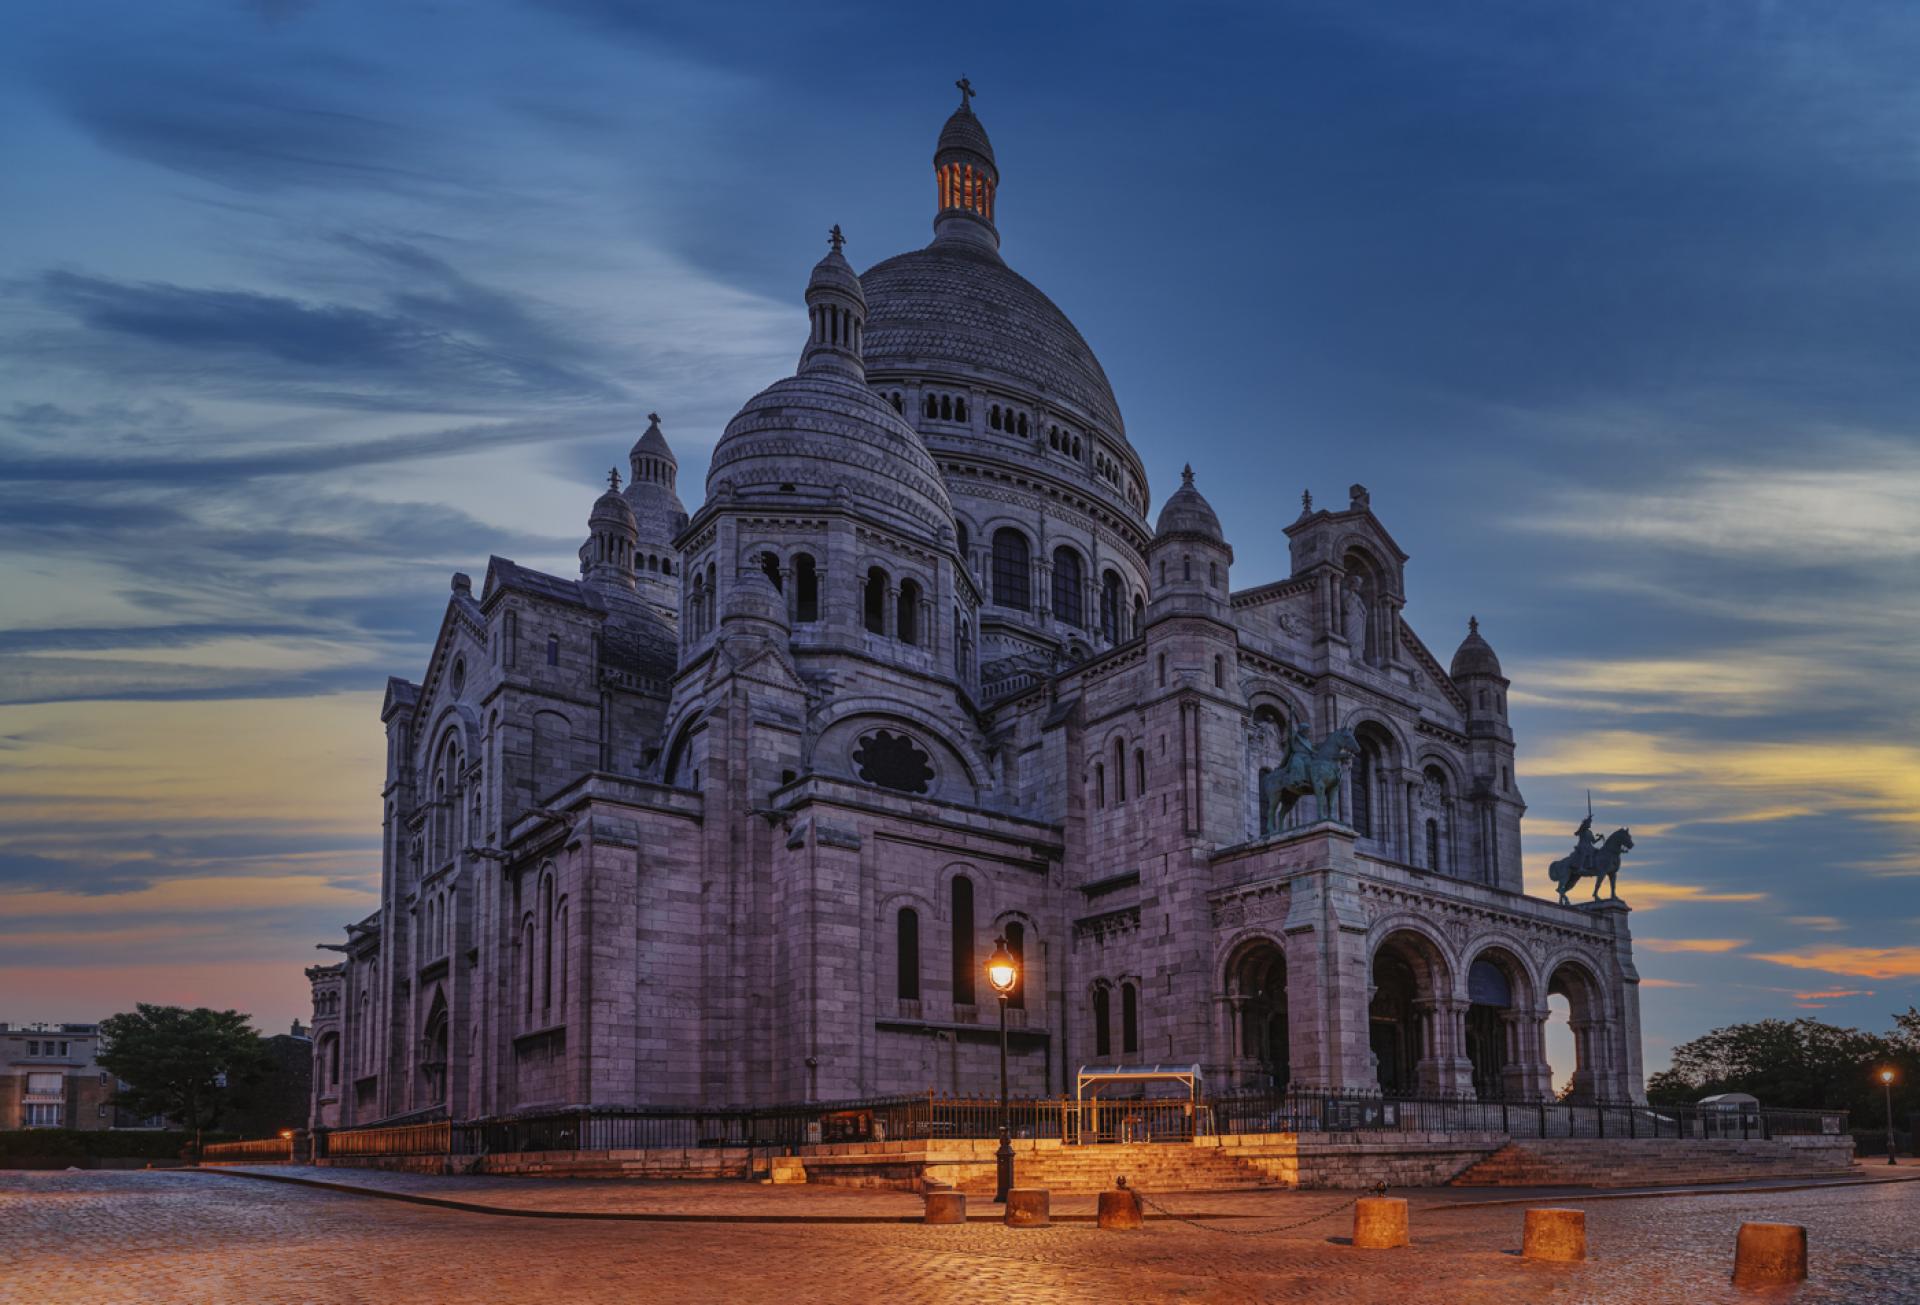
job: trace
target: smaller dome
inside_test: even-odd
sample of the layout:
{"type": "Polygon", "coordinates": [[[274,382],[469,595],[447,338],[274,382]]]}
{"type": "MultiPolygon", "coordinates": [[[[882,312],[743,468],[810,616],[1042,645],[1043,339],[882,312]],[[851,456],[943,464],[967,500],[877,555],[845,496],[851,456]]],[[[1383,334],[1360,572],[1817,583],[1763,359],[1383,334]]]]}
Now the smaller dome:
{"type": "Polygon", "coordinates": [[[759,622],[786,629],[789,625],[785,599],[766,574],[757,567],[747,566],[740,570],[724,601],[722,620],[728,622],[759,622]]]}
{"type": "Polygon", "coordinates": [[[970,106],[963,97],[962,105],[948,118],[941,131],[936,146],[936,162],[949,151],[964,151],[980,157],[998,170],[991,144],[983,125],[971,111],[970,106]]]}
{"type": "Polygon", "coordinates": [[[657,414],[649,413],[649,427],[630,449],[630,459],[637,460],[646,457],[656,457],[677,464],[677,460],[660,427],[660,418],[657,414]]]}
{"type": "Polygon", "coordinates": [[[1477,676],[1503,676],[1501,665],[1491,645],[1480,635],[1477,617],[1470,617],[1468,634],[1455,653],[1450,668],[1450,675],[1455,679],[1477,676]]]}
{"type": "Polygon", "coordinates": [[[836,291],[852,300],[863,310],[867,307],[864,292],[860,279],[841,252],[844,238],[837,224],[832,228],[829,253],[816,264],[811,275],[806,294],[808,303],[813,303],[822,292],[836,291]]]}
{"type": "Polygon", "coordinates": [[[1224,537],[1218,517],[1207,501],[1194,485],[1194,475],[1189,465],[1183,468],[1182,484],[1165,502],[1158,517],[1155,530],[1156,538],[1178,535],[1199,535],[1224,544],[1224,537]]]}
{"type": "MultiPolygon", "coordinates": [[[[614,526],[628,533],[635,533],[637,529],[636,518],[630,505],[617,488],[609,488],[595,501],[589,520],[590,527],[614,526]]],[[[617,482],[617,472],[612,478],[617,482]]]]}

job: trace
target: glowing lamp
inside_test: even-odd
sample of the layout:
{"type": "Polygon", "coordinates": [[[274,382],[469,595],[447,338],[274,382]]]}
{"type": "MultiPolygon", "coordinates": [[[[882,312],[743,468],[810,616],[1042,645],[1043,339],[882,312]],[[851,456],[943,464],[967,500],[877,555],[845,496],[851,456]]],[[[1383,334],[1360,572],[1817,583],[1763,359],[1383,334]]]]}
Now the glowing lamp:
{"type": "Polygon", "coordinates": [[[986,964],[986,971],[990,984],[997,993],[1003,996],[1011,993],[1018,979],[1018,968],[1015,959],[1007,949],[1004,936],[996,939],[996,945],[986,964]]]}

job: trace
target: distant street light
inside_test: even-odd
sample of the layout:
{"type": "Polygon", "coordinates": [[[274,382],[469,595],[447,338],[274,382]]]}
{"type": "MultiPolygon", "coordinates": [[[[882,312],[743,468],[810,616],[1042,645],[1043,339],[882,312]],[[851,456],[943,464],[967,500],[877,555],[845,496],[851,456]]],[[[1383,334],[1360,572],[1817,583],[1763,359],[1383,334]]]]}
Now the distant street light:
{"type": "Polygon", "coordinates": [[[1896,1144],[1891,1099],[1891,1085],[1895,1077],[1895,1071],[1891,1067],[1881,1070],[1879,1076],[1883,1084],[1886,1103],[1887,1163],[1893,1166],[1896,1162],[1895,1154],[1896,1144]]]}
{"type": "Polygon", "coordinates": [[[1009,1119],[1007,1055],[1007,1012],[1008,1000],[1019,979],[1017,962],[1006,946],[1006,939],[1003,935],[996,938],[996,945],[986,964],[987,977],[999,1000],[1000,1034],[1000,1139],[996,1153],[997,1183],[995,1201],[1004,1204],[1012,1187],[1013,1169],[1013,1151],[1010,1140],[1009,1119]]]}

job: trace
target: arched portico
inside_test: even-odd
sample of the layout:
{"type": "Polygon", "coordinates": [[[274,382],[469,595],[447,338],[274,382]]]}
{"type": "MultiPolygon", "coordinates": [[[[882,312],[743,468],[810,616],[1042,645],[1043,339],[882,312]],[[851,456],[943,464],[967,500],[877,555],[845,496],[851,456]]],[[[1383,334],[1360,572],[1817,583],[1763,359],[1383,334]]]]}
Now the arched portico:
{"type": "Polygon", "coordinates": [[[1572,1035],[1575,1059],[1567,1099],[1579,1103],[1630,1099],[1632,1092],[1621,1071],[1619,1049],[1620,1024],[1596,970],[1582,958],[1568,957],[1559,960],[1548,973],[1547,992],[1567,999],[1569,1011],[1568,1027],[1572,1035]]]}
{"type": "Polygon", "coordinates": [[[1239,1090],[1284,1091],[1291,1079],[1291,1031],[1285,955],[1279,943],[1262,935],[1242,941],[1231,953],[1224,970],[1221,1007],[1224,1024],[1222,1038],[1231,1084],[1239,1090]]]}
{"type": "Polygon", "coordinates": [[[1471,1067],[1473,1092],[1480,1100],[1537,1101],[1549,1095],[1542,1034],[1544,1020],[1532,971],[1517,949],[1498,942],[1482,946],[1466,965],[1465,1053],[1471,1067]]]}
{"type": "Polygon", "coordinates": [[[1471,1068],[1464,1051],[1465,1002],[1456,996],[1453,969],[1440,942],[1416,928],[1407,926],[1385,932],[1373,949],[1370,957],[1369,1044],[1378,1085],[1388,1095],[1455,1095],[1471,1090],[1471,1068]]]}

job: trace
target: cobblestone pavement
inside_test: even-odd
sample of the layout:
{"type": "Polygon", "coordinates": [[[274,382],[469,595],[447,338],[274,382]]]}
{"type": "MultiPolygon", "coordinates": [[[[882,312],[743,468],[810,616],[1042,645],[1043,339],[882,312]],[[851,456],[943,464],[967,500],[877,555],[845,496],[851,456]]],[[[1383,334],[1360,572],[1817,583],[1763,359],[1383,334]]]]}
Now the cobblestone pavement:
{"type": "MultiPolygon", "coordinates": [[[[1595,1201],[1587,1208],[1591,1261],[1575,1266],[1536,1265],[1517,1258],[1521,1208],[1419,1204],[1411,1248],[1361,1252],[1339,1242],[1348,1229],[1342,1217],[1277,1235],[1245,1236],[1162,1222],[1132,1234],[1103,1233],[1086,1224],[1020,1231],[989,1224],[939,1228],[897,1225],[669,1224],[535,1220],[455,1212],[202,1172],[0,1173],[0,1300],[36,1302],[499,1302],[536,1300],[648,1302],[863,1301],[1186,1301],[1221,1305],[1254,1301],[1548,1302],[1899,1301],[1920,1299],[1920,1261],[1911,1250],[1911,1230],[1920,1219],[1920,1184],[1908,1182],[1798,1191],[1595,1201]],[[1736,1293],[1727,1285],[1735,1229],[1744,1218],[1798,1222],[1810,1228],[1813,1281],[1785,1294],[1736,1293]]],[[[1275,1219],[1323,1208],[1334,1193],[1267,1194],[1275,1219]]]]}

